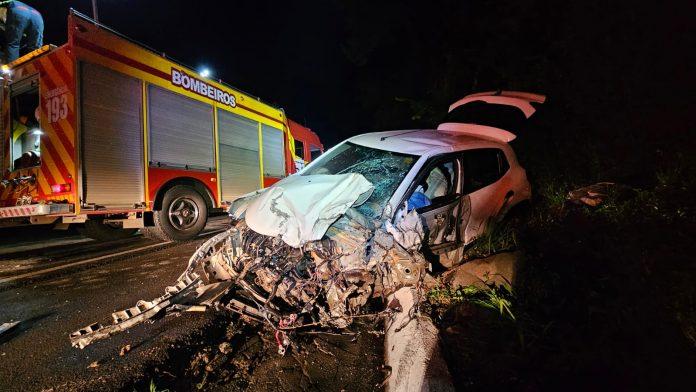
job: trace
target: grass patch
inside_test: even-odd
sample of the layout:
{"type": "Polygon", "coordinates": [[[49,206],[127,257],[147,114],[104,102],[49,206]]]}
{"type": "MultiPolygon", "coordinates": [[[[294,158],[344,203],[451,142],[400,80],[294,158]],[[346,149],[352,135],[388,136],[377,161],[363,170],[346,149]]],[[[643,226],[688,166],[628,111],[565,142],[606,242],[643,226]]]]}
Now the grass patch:
{"type": "Polygon", "coordinates": [[[480,237],[473,242],[465,251],[463,257],[464,261],[475,259],[488,257],[497,253],[515,251],[518,247],[518,233],[514,224],[509,220],[495,224],[491,223],[492,227],[488,230],[480,237]]]}
{"type": "Polygon", "coordinates": [[[510,285],[506,285],[499,287],[493,285],[489,285],[485,288],[480,288],[473,285],[455,288],[447,287],[437,287],[430,290],[427,295],[429,303],[437,307],[449,307],[466,302],[497,312],[502,317],[513,321],[517,320],[512,310],[514,298],[512,289],[510,285]]]}
{"type": "Polygon", "coordinates": [[[171,390],[167,389],[158,389],[158,388],[155,383],[154,379],[151,379],[149,386],[149,392],[168,392],[171,390]]]}

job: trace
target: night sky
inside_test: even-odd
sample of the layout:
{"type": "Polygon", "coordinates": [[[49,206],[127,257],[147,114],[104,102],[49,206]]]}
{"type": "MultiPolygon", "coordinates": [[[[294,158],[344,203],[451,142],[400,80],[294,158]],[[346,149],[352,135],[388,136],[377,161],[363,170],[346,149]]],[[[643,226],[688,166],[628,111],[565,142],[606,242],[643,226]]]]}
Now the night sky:
{"type": "MultiPolygon", "coordinates": [[[[328,147],[353,134],[368,131],[436,125],[450,103],[471,92],[502,88],[547,93],[557,132],[573,132],[585,128],[601,137],[618,125],[630,123],[650,137],[649,125],[669,123],[671,129],[660,132],[681,133],[691,121],[694,43],[688,6],[675,4],[658,8],[629,1],[606,2],[502,1],[248,1],[98,0],[100,21],[122,33],[195,68],[210,67],[217,78],[283,108],[289,116],[315,129],[328,147]]],[[[26,1],[45,16],[45,43],[61,44],[65,41],[68,7],[91,15],[91,1],[26,1]]]]}

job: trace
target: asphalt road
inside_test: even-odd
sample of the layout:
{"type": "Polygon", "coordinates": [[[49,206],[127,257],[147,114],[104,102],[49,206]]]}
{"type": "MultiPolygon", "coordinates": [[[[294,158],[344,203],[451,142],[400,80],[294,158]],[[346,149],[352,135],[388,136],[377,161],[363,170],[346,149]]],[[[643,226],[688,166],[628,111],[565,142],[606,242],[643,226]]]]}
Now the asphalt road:
{"type": "Polygon", "coordinates": [[[71,332],[94,322],[110,323],[110,313],[132,306],[140,299],[151,299],[163,294],[165,287],[173,283],[186,266],[189,256],[206,237],[225,226],[226,218],[213,218],[206,229],[208,234],[196,240],[181,244],[152,242],[141,237],[106,243],[92,241],[72,232],[50,232],[43,230],[4,230],[0,234],[0,323],[20,322],[12,331],[0,335],[0,391],[53,390],[115,390],[131,384],[133,380],[143,376],[148,369],[167,358],[172,348],[200,333],[215,320],[211,313],[188,313],[168,317],[156,323],[142,325],[106,340],[97,342],[82,350],[71,347],[68,336],[71,332]],[[123,356],[118,355],[125,345],[131,345],[131,351],[123,356]]]}

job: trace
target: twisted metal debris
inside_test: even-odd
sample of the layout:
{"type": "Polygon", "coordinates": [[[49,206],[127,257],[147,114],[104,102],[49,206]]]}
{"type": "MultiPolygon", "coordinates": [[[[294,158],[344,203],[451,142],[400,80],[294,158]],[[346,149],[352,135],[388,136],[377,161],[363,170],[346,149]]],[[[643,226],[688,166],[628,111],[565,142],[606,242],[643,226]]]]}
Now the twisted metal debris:
{"type": "Polygon", "coordinates": [[[400,218],[395,225],[381,223],[379,227],[355,208],[350,208],[330,226],[321,240],[307,242],[299,247],[291,247],[279,237],[266,236],[251,230],[243,219],[238,222],[232,228],[211,238],[198,248],[189,260],[188,266],[174,285],[166,288],[164,295],[151,301],[139,301],[134,307],[112,314],[113,325],[92,324],[71,334],[70,339],[73,346],[81,348],[145,321],[164,311],[176,311],[195,305],[206,305],[220,311],[230,311],[269,325],[275,330],[281,355],[289,343],[288,332],[302,328],[344,328],[350,325],[354,318],[365,315],[364,308],[370,298],[387,296],[402,287],[416,285],[425,275],[426,261],[418,251],[423,237],[423,227],[419,216],[413,211],[400,218]],[[197,269],[202,269],[205,280],[198,275],[197,269]]]}

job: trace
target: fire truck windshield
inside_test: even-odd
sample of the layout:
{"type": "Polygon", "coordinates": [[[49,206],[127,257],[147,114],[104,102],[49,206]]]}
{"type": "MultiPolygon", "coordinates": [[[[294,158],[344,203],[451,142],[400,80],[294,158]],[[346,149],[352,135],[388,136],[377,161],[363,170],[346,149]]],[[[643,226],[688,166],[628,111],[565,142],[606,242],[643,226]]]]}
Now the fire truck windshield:
{"type": "Polygon", "coordinates": [[[13,170],[17,170],[30,167],[39,166],[41,163],[40,145],[42,132],[38,121],[39,115],[39,95],[37,86],[32,88],[17,91],[13,91],[11,97],[11,113],[12,117],[10,127],[13,170]]]}

